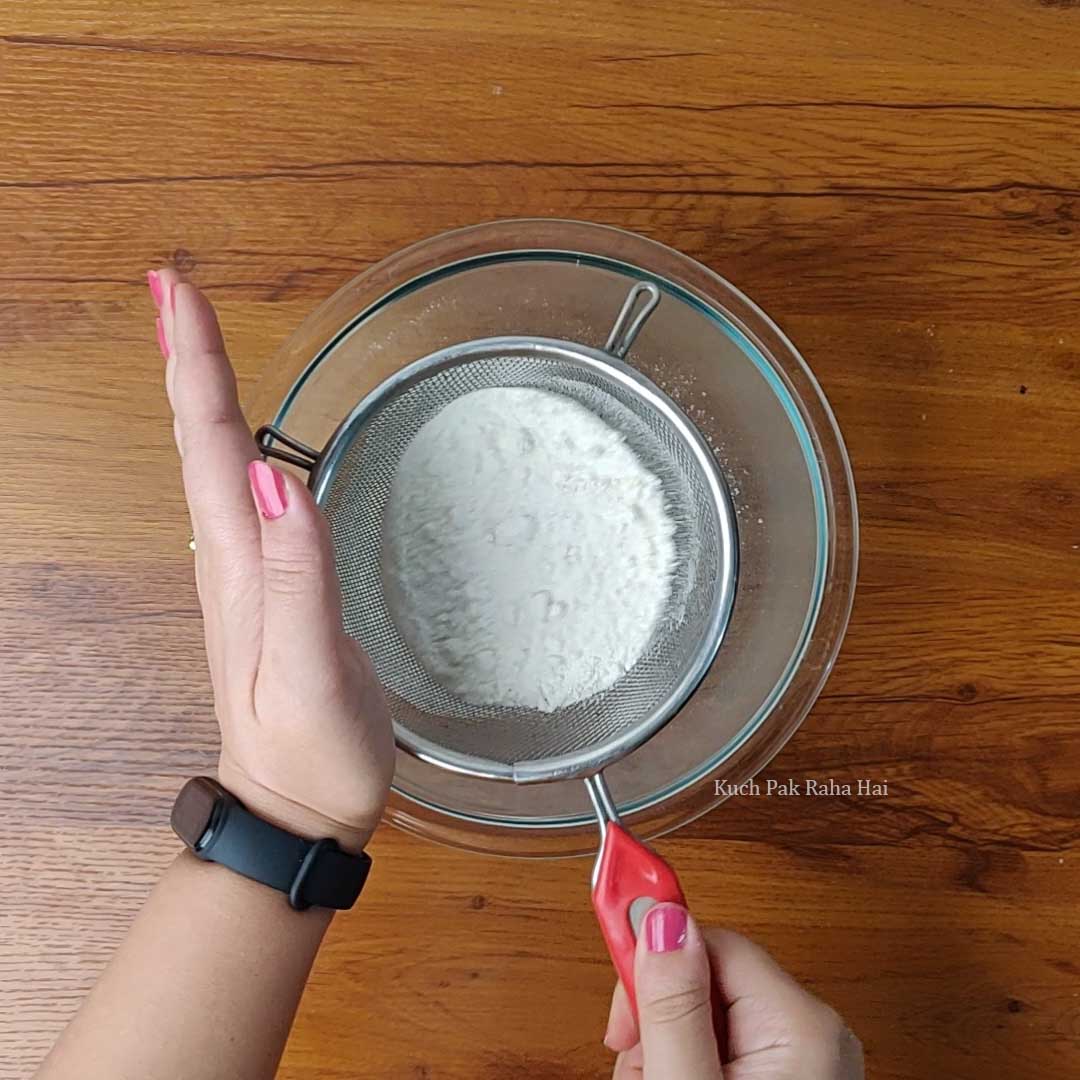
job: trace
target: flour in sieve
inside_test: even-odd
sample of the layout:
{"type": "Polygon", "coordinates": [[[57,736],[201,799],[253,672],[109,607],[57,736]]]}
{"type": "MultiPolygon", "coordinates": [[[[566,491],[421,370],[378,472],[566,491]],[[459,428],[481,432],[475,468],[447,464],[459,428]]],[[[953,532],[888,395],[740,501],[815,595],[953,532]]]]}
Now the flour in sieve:
{"type": "Polygon", "coordinates": [[[389,603],[394,623],[433,679],[471,703],[555,711],[609,687],[634,664],[646,648],[667,599],[674,556],[674,526],[666,510],[660,480],[645,467],[617,431],[568,396],[529,388],[488,388],[468,393],[451,402],[417,432],[398,464],[385,519],[384,544],[389,603]]]}

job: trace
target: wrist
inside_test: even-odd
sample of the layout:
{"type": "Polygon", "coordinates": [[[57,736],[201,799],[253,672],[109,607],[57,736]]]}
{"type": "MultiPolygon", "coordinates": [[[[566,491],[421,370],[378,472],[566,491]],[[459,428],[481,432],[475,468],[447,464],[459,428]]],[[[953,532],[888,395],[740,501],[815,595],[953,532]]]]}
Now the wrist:
{"type": "Polygon", "coordinates": [[[314,906],[299,912],[282,903],[281,893],[215,862],[203,860],[186,848],[177,855],[173,863],[174,872],[183,875],[185,879],[197,879],[203,884],[199,896],[208,898],[206,905],[219,913],[230,910],[242,911],[247,919],[254,913],[261,918],[265,912],[288,912],[287,918],[298,918],[326,926],[336,913],[333,909],[314,906]]]}
{"type": "Polygon", "coordinates": [[[219,764],[218,775],[219,782],[252,813],[269,823],[308,840],[332,838],[343,851],[356,854],[364,850],[374,831],[375,826],[346,825],[305,804],[285,796],[234,768],[223,759],[219,764]]]}

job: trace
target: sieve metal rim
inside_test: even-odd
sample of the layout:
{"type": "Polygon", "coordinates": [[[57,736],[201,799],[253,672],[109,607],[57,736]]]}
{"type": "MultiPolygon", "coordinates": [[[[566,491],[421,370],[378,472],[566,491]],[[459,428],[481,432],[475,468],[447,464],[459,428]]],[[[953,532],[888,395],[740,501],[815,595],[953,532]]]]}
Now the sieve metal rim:
{"type": "Polygon", "coordinates": [[[454,772],[481,779],[529,783],[574,779],[593,775],[640,747],[673,719],[697,689],[718,653],[733,608],[738,574],[737,522],[727,485],[707,441],[674,400],[646,376],[611,352],[563,339],[516,335],[474,339],[447,347],[404,366],[369,392],[338,425],[321,451],[315,451],[266,426],[257,433],[265,453],[274,438],[298,451],[298,457],[274,454],[309,470],[308,484],[318,505],[324,505],[337,468],[368,421],[393,398],[444,370],[507,355],[553,359],[597,373],[617,382],[657,412],[681,439],[700,468],[710,495],[720,542],[721,576],[694,659],[660,704],[619,735],[586,749],[546,758],[507,763],[450,750],[415,733],[393,719],[396,745],[419,759],[454,772]]]}

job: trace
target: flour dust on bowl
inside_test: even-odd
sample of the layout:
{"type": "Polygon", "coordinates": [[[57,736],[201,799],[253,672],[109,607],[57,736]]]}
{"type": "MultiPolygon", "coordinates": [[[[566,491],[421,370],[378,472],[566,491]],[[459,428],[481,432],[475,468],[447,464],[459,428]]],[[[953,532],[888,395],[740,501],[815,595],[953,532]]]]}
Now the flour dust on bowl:
{"type": "MultiPolygon", "coordinates": [[[[832,414],[810,370],[771,320],[732,286],[696,262],[640,236],[580,222],[528,220],[491,223],[433,238],[391,257],[345,286],[300,327],[258,386],[256,407],[273,422],[259,433],[266,452],[309,471],[309,483],[331,521],[348,629],[366,645],[390,694],[400,752],[388,816],[395,824],[443,842],[500,854],[554,856],[596,850],[588,823],[601,819],[603,837],[594,897],[613,956],[621,969],[633,944],[629,898],[681,896],[673,873],[616,825],[621,816],[639,835],[656,836],[698,816],[722,799],[722,790],[759,770],[795,731],[822,687],[838,650],[850,611],[857,556],[856,502],[847,457],[832,414]],[[613,678],[601,677],[591,694],[553,686],[538,700],[486,690],[448,680],[391,585],[401,575],[392,532],[404,521],[431,528],[435,521],[395,516],[394,478],[425,425],[469,395],[494,391],[559,397],[602,420],[659,486],[672,542],[670,581],[644,640],[613,678]]],[[[456,641],[461,627],[452,626],[435,644],[456,641]]]]}

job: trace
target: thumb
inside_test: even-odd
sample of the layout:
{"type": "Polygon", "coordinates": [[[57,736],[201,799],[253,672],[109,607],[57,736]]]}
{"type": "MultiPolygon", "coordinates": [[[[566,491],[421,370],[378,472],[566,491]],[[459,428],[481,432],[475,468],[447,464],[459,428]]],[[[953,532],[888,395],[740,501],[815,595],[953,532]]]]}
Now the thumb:
{"type": "Polygon", "coordinates": [[[664,902],[651,908],[643,921],[635,961],[636,995],[645,1080],[721,1080],[722,1074],[711,1006],[711,972],[705,943],[700,930],[684,907],[664,902]]]}
{"type": "Polygon", "coordinates": [[[328,658],[336,655],[342,638],[341,593],[335,571],[328,525],[306,486],[297,478],[256,459],[248,465],[249,482],[260,516],[263,583],[263,660],[273,664],[280,662],[293,670],[322,671],[328,658]]]}

